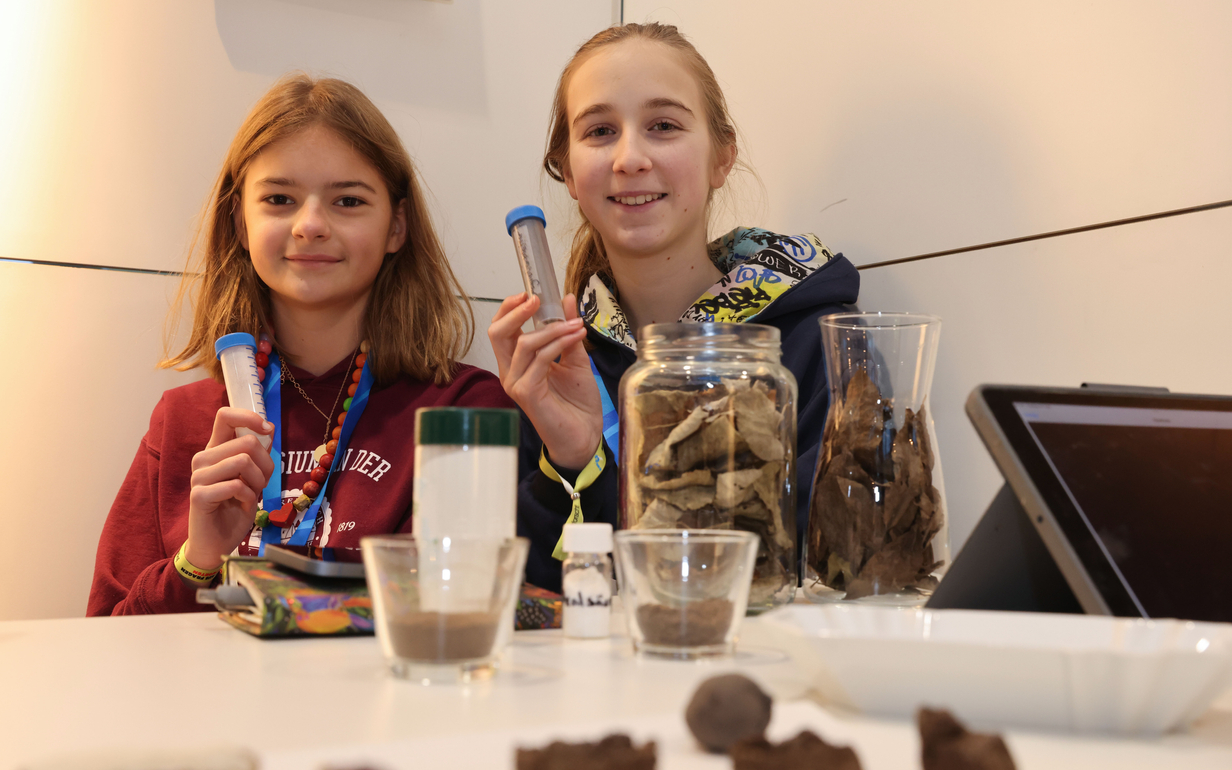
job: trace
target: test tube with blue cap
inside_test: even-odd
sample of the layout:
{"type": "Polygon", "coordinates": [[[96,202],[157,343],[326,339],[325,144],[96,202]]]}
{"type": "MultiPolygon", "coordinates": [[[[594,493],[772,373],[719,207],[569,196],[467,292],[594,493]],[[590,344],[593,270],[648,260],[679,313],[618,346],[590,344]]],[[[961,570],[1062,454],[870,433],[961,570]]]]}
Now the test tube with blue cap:
{"type": "Polygon", "coordinates": [[[526,293],[539,297],[540,305],[533,317],[534,328],[539,329],[549,324],[565,320],[562,301],[545,231],[546,220],[542,209],[533,205],[525,205],[512,209],[506,217],[506,229],[512,238],[519,261],[526,293]]]}
{"type": "MultiPolygon", "coordinates": [[[[266,420],[266,409],[255,359],[256,345],[254,337],[247,333],[231,333],[218,338],[215,344],[215,352],[221,363],[225,385],[230,406],[255,412],[266,420]]],[[[236,431],[237,436],[255,435],[264,448],[268,449],[272,441],[271,436],[257,433],[247,428],[239,427],[236,431]]]]}

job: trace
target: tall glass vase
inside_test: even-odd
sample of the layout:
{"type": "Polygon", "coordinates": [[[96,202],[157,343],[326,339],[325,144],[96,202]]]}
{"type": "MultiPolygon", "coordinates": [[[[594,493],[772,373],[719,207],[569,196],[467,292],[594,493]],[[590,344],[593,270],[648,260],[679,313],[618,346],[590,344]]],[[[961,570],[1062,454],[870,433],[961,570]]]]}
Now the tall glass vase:
{"type": "Polygon", "coordinates": [[[803,585],[807,598],[816,602],[846,601],[909,606],[925,602],[950,561],[948,522],[929,397],[940,330],[939,318],[919,314],[874,312],[831,315],[820,319],[830,393],[830,405],[811,493],[803,585]]]}

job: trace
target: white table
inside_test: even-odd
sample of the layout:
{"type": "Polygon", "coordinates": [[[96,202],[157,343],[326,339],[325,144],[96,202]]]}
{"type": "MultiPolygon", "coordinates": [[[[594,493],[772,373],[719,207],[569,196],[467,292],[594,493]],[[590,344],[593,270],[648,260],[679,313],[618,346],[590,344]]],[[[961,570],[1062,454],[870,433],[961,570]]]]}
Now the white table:
{"type": "MultiPolygon", "coordinates": [[[[633,658],[626,637],[587,642],[565,641],[557,631],[516,633],[506,668],[491,681],[469,686],[424,687],[387,676],[374,638],[334,638],[262,641],[237,631],[208,613],[164,616],[0,622],[0,768],[15,767],[68,752],[110,749],[244,746],[259,753],[264,768],[311,768],[366,759],[381,767],[512,767],[512,746],[540,744],[553,737],[594,739],[617,727],[660,742],[660,768],[731,767],[725,758],[700,755],[684,731],[682,710],[698,681],[723,670],[741,670],[762,682],[778,696],[771,737],[783,738],[808,725],[832,742],[854,744],[865,769],[919,768],[917,732],[910,723],[827,712],[807,701],[790,701],[803,690],[786,661],[776,653],[751,648],[726,661],[689,663],[633,658]]],[[[1140,741],[1009,731],[1006,736],[1020,768],[1232,768],[1232,697],[1229,693],[1187,733],[1140,741]]]]}

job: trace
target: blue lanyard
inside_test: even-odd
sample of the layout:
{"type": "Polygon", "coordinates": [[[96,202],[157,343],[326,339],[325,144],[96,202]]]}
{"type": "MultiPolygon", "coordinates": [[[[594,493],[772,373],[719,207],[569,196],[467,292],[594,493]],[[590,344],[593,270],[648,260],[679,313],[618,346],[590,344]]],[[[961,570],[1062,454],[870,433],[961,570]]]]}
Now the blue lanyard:
{"type": "MultiPolygon", "coordinates": [[[[329,473],[321,486],[321,492],[305,512],[288,545],[297,546],[307,545],[319,510],[326,500],[325,492],[333,473],[341,470],[345,461],[346,449],[355,428],[367,405],[374,381],[369,364],[365,361],[355,395],[347,412],[329,473]]],[[[263,389],[268,421],[275,425],[270,451],[274,469],[262,495],[264,511],[276,511],[282,507],[282,483],[281,370],[281,363],[276,353],[271,352],[267,374],[263,389]]],[[[281,544],[281,529],[271,524],[262,528],[259,555],[263,555],[266,544],[281,544]]]]}
{"type": "Polygon", "coordinates": [[[589,363],[600,393],[603,412],[603,436],[608,445],[615,463],[619,464],[619,417],[609,392],[592,358],[589,363]]]}
{"type": "Polygon", "coordinates": [[[265,380],[263,384],[263,396],[267,414],[267,420],[274,425],[270,454],[274,467],[262,496],[262,508],[268,512],[276,511],[282,507],[282,464],[281,453],[282,437],[280,399],[281,395],[281,362],[275,351],[268,355],[269,363],[265,380]]]}

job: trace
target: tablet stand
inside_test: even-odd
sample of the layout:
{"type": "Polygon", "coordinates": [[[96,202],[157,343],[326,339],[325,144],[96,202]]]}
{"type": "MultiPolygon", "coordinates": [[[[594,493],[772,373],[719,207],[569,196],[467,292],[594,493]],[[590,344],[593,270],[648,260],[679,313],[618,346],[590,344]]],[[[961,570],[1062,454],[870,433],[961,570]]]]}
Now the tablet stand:
{"type": "Polygon", "coordinates": [[[1027,611],[1067,613],[1082,613],[1082,608],[1030,519],[1008,484],[1004,483],[926,605],[927,608],[1027,611]]]}

